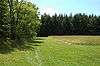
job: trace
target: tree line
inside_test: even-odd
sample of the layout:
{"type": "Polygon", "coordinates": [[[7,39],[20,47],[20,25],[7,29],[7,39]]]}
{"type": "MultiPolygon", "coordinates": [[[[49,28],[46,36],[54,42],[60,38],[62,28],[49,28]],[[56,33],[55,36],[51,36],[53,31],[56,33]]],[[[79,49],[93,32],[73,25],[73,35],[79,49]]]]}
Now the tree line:
{"type": "Polygon", "coordinates": [[[55,35],[100,35],[100,16],[92,15],[94,14],[90,15],[86,15],[85,13],[79,13],[74,15],[70,14],[69,17],[66,13],[66,15],[60,14],[58,15],[56,14],[52,16],[48,15],[45,13],[45,14],[41,16],[41,21],[42,25],[40,27],[40,31],[38,32],[38,36],[42,36],[55,35]]]}
{"type": "Polygon", "coordinates": [[[39,15],[38,10],[38,9],[34,3],[33,5],[33,3],[22,0],[18,1],[20,0],[0,0],[0,47],[5,46],[16,46],[16,44],[17,42],[22,43],[20,42],[28,41],[32,39],[33,40],[36,36],[38,28],[40,24],[40,20],[38,16],[39,15]]]}

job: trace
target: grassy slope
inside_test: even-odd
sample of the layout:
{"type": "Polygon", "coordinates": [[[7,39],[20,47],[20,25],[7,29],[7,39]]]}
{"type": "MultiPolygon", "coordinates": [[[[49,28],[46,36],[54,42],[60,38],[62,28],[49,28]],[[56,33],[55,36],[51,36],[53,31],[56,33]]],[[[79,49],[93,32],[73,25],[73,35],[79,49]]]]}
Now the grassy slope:
{"type": "Polygon", "coordinates": [[[84,37],[86,38],[82,37],[73,37],[75,38],[69,37],[49,37],[46,42],[45,42],[43,46],[40,47],[41,52],[40,56],[41,54],[42,58],[41,56],[42,66],[100,66],[100,45],[97,45],[95,43],[97,39],[97,41],[99,41],[100,37],[87,37],[89,38],[84,37]],[[77,42],[76,44],[74,43],[71,44],[66,43],[67,39],[69,41],[70,38],[70,43],[74,40],[74,41],[77,40],[76,42],[80,40],[80,39],[84,39],[87,43],[86,45],[86,43],[83,45],[77,45],[77,42]],[[93,40],[95,45],[92,45],[91,46],[91,42],[93,42],[93,40]],[[95,40],[94,39],[94,38],[96,39],[96,40],[95,40]],[[88,41],[90,42],[87,42],[88,41]]]}
{"type": "Polygon", "coordinates": [[[32,66],[34,64],[35,65],[34,51],[26,50],[28,51],[16,51],[9,54],[0,54],[0,66],[32,66]]]}
{"type": "Polygon", "coordinates": [[[33,43],[33,48],[34,48],[33,50],[19,51],[13,52],[9,54],[0,54],[0,66],[100,66],[100,44],[99,46],[100,42],[100,37],[84,37],[80,36],[76,37],[77,36],[69,37],[71,36],[67,37],[69,36],[65,37],[67,36],[60,37],[54,36],[56,37],[49,37],[44,40],[38,40],[43,42],[35,42],[35,46],[33,43]]]}

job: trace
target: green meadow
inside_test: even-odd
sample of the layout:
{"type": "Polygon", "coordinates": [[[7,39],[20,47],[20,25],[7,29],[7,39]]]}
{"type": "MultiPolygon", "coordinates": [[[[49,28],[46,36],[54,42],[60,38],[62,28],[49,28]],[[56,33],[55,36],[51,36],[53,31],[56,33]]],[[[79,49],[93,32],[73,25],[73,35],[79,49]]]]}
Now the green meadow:
{"type": "Polygon", "coordinates": [[[16,49],[15,47],[14,51],[12,51],[9,53],[0,53],[0,66],[100,66],[100,36],[50,36],[48,37],[38,37],[37,40],[34,41],[30,43],[26,44],[26,46],[22,49],[16,49]]]}

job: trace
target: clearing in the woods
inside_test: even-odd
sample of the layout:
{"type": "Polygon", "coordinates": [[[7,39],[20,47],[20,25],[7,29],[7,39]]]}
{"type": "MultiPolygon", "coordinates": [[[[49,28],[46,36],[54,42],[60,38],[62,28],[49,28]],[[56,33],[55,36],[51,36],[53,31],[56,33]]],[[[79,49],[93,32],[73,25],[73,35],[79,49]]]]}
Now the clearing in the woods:
{"type": "Polygon", "coordinates": [[[100,36],[51,36],[47,37],[43,37],[36,40],[31,43],[24,48],[24,50],[19,50],[15,49],[15,51],[13,51],[10,53],[6,53],[2,54],[1,52],[0,57],[0,66],[100,66],[100,36]]]}

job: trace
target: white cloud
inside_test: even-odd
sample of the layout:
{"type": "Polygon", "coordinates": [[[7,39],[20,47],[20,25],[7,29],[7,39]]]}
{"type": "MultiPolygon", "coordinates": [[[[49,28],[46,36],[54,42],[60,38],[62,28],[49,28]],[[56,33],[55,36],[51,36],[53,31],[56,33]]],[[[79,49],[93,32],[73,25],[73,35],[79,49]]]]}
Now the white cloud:
{"type": "Polygon", "coordinates": [[[58,10],[52,7],[47,7],[40,9],[40,13],[43,14],[45,13],[51,15],[51,16],[58,12],[58,10]]]}

